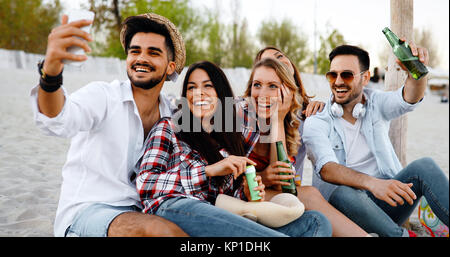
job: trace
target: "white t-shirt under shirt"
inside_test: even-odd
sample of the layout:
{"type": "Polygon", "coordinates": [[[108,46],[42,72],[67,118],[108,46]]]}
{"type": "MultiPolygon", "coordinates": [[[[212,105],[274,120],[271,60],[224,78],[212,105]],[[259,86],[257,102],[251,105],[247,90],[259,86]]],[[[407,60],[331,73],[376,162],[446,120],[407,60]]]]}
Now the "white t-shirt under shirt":
{"type": "Polygon", "coordinates": [[[347,167],[360,172],[371,176],[378,177],[378,169],[375,157],[370,150],[368,145],[364,136],[361,132],[361,119],[357,119],[354,125],[342,118],[339,118],[344,131],[345,136],[346,152],[346,165],[347,167]]]}

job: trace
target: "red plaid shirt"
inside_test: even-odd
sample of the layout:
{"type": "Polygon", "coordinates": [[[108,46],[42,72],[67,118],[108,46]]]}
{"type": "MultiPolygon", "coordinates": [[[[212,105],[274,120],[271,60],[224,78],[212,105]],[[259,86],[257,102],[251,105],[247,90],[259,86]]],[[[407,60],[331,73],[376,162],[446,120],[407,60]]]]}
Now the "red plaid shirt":
{"type": "MultiPolygon", "coordinates": [[[[233,174],[225,175],[225,182],[219,187],[214,179],[206,177],[205,167],[209,163],[196,151],[191,149],[190,146],[176,137],[174,125],[169,118],[162,118],[151,130],[142,161],[139,173],[136,180],[136,185],[145,213],[155,213],[158,207],[167,199],[177,197],[184,197],[209,202],[213,204],[218,194],[225,194],[246,200],[243,190],[243,186],[241,184],[237,190],[233,190],[233,174]]],[[[243,118],[242,131],[244,138],[244,146],[248,155],[252,150],[259,138],[258,129],[252,128],[249,124],[248,108],[238,108],[239,115],[243,118]]],[[[223,148],[220,152],[225,158],[229,155],[223,148]]]]}

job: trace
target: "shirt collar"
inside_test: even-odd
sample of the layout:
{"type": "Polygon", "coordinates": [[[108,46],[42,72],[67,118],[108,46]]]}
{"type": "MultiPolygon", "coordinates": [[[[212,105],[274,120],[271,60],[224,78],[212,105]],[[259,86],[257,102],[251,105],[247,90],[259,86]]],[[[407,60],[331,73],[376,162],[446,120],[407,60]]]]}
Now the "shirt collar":
{"type": "MultiPolygon", "coordinates": [[[[167,96],[162,93],[160,93],[159,98],[159,106],[160,114],[161,118],[166,117],[171,117],[175,108],[174,104],[172,104],[170,100],[167,96]]],[[[131,83],[130,80],[127,80],[123,82],[122,89],[122,100],[123,102],[130,101],[134,102],[134,100],[131,83]]]]}
{"type": "Polygon", "coordinates": [[[130,101],[134,101],[131,85],[131,83],[129,79],[125,81],[124,81],[121,87],[122,93],[122,100],[123,102],[130,101]]]}
{"type": "Polygon", "coordinates": [[[162,93],[160,93],[159,98],[159,104],[160,116],[161,118],[166,117],[171,117],[176,107],[170,100],[167,96],[162,93]]]}

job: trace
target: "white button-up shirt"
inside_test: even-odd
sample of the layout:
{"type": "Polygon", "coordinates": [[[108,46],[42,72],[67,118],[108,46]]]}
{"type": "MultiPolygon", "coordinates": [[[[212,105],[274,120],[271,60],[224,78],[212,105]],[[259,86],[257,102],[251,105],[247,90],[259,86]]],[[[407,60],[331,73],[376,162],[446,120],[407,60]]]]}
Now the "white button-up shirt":
{"type": "MultiPolygon", "coordinates": [[[[94,203],[104,203],[115,206],[128,206],[135,205],[140,207],[140,201],[135,186],[135,173],[139,168],[141,158],[144,152],[144,132],[141,119],[133,95],[131,85],[129,80],[121,82],[117,80],[110,82],[93,82],[78,90],[69,96],[63,87],[65,98],[64,107],[57,117],[50,118],[39,112],[37,100],[38,86],[31,90],[31,101],[36,125],[47,135],[71,138],[71,142],[66,162],[62,170],[63,178],[59,202],[54,225],[55,236],[64,236],[66,228],[71,225],[74,217],[80,210],[94,203]]],[[[172,111],[169,100],[161,93],[159,108],[161,117],[171,117],[172,111]]]]}

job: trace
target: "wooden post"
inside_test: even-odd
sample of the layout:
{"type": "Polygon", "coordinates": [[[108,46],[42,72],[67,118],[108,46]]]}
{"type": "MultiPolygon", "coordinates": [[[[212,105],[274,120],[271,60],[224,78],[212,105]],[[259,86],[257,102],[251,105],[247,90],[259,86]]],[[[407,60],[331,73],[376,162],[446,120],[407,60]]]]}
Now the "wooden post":
{"type": "MultiPolygon", "coordinates": [[[[404,37],[407,41],[407,42],[413,39],[413,0],[390,0],[390,8],[391,16],[390,14],[391,30],[400,38],[404,37]]],[[[405,167],[407,163],[406,159],[407,139],[407,113],[398,118],[391,121],[389,133],[390,140],[399,159],[403,167],[405,167]]],[[[388,70],[385,75],[385,91],[391,91],[400,88],[404,83],[407,77],[407,73],[400,68],[396,61],[396,57],[391,51],[388,62],[388,70]]],[[[412,228],[410,227],[409,219],[402,225],[408,229],[412,228]]]]}
{"type": "MultiPolygon", "coordinates": [[[[390,14],[391,29],[395,34],[401,38],[404,37],[407,41],[407,42],[413,39],[413,0],[390,0],[390,8],[391,16],[390,14]]],[[[407,163],[406,159],[407,137],[407,116],[406,114],[396,119],[391,121],[389,136],[395,151],[403,167],[405,167],[407,163]]],[[[398,66],[395,61],[397,59],[391,51],[389,58],[388,65],[388,69],[385,75],[385,91],[392,91],[402,87],[407,76],[407,73],[398,66]]]]}

